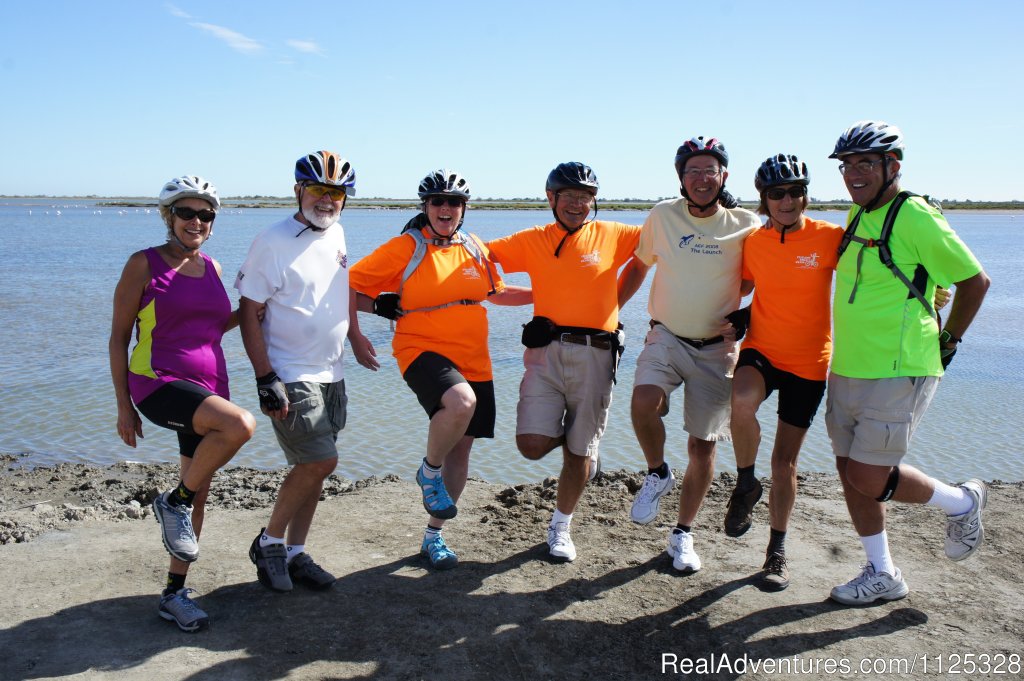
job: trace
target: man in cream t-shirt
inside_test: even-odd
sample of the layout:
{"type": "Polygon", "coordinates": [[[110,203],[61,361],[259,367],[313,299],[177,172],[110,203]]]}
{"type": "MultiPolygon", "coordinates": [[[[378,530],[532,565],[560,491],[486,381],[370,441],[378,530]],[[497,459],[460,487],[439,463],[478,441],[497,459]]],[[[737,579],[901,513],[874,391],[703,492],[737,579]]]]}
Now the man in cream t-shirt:
{"type": "Polygon", "coordinates": [[[691,526],[712,482],[717,441],[730,439],[729,422],[732,372],[737,358],[737,341],[742,331],[725,318],[738,308],[741,297],[742,242],[762,224],[754,213],[735,206],[735,201],[724,190],[729,155],[719,140],[696,137],[679,146],[674,163],[681,182],[682,198],[664,201],[654,206],[643,227],[635,256],[648,267],[656,266],[648,304],[652,325],[637,363],[631,406],[632,423],[650,469],[630,511],[633,521],[645,525],[657,519],[660,498],[671,490],[675,479],[664,457],[665,433],[663,418],[669,411],[669,394],[684,384],[683,425],[688,434],[688,464],[683,479],[677,525],[670,534],[667,551],[673,558],[673,568],[683,572],[699,571],[702,563],[693,548],[691,526]]]}

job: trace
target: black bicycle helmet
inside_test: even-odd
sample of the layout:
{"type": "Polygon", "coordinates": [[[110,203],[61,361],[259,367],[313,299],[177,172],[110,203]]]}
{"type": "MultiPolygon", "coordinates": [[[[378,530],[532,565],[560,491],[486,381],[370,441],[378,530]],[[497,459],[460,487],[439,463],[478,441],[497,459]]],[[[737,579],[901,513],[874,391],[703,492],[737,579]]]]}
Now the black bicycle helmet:
{"type": "Polygon", "coordinates": [[[557,192],[566,189],[581,189],[596,194],[599,188],[598,180],[593,170],[588,166],[579,162],[566,162],[558,165],[549,173],[546,183],[546,191],[557,192]]]}
{"type": "Polygon", "coordinates": [[[846,155],[860,153],[893,153],[898,160],[903,160],[904,146],[902,133],[897,127],[881,121],[874,121],[866,120],[856,122],[841,135],[836,144],[833,152],[828,158],[840,158],[846,155]]]}
{"type": "Polygon", "coordinates": [[[448,196],[460,198],[468,202],[471,196],[469,182],[456,171],[443,168],[430,173],[419,183],[418,196],[423,202],[432,196],[448,196]]]}
{"type": "Polygon", "coordinates": [[[756,173],[754,182],[756,190],[759,194],[771,187],[784,184],[792,184],[809,185],[809,175],[806,164],[802,162],[794,155],[788,155],[780,153],[767,159],[761,164],[756,173]]]}

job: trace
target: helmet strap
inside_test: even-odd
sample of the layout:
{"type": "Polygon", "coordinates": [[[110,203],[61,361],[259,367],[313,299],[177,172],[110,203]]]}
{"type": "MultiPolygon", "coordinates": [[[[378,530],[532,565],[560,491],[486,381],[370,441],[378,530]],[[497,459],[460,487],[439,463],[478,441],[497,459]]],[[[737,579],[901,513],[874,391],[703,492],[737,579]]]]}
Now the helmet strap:
{"type": "Polygon", "coordinates": [[[884,160],[882,168],[884,182],[872,200],[864,206],[865,211],[869,212],[875,209],[883,196],[889,188],[896,180],[896,176],[889,177],[889,173],[888,169],[890,161],[890,157],[887,153],[883,155],[884,160]]]}
{"type": "MultiPolygon", "coordinates": [[[[556,222],[566,233],[560,241],[554,252],[554,257],[558,257],[561,249],[568,238],[587,225],[596,220],[597,212],[597,198],[594,199],[594,218],[586,221],[578,227],[574,229],[569,228],[559,217],[556,210],[559,193],[555,192],[555,205],[552,209],[556,222]]],[[[588,217],[589,219],[589,210],[588,217]]]]}
{"type": "Polygon", "coordinates": [[[699,212],[703,212],[720,201],[722,192],[724,189],[724,182],[713,200],[706,204],[697,204],[688,194],[683,183],[680,186],[681,195],[687,200],[689,204],[696,208],[699,212]]]}

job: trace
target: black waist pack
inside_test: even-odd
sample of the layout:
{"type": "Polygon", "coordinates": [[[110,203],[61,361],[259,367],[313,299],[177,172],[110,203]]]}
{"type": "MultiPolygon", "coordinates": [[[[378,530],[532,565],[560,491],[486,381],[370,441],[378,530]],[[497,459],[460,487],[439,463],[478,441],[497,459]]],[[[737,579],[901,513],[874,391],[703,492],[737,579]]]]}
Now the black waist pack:
{"type": "Polygon", "coordinates": [[[551,343],[556,326],[553,321],[548,318],[540,316],[536,316],[528,323],[523,325],[522,340],[522,344],[528,348],[535,348],[544,347],[551,343]]]}

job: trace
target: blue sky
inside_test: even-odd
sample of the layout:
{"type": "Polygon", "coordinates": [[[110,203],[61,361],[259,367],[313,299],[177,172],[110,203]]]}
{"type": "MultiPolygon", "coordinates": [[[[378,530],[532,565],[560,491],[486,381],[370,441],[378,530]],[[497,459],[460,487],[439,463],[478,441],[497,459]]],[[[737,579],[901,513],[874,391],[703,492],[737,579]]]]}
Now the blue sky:
{"type": "Polygon", "coordinates": [[[839,134],[852,122],[871,117],[901,126],[907,141],[904,187],[946,198],[985,200],[1024,199],[1019,164],[1024,155],[1021,117],[1024,4],[1015,1],[707,2],[418,2],[287,3],[262,1],[88,2],[53,0],[46,2],[5,2],[0,10],[0,76],[5,100],[0,109],[0,194],[105,195],[155,196],[164,180],[184,173],[205,175],[226,195],[289,195],[295,158],[322,147],[341,152],[357,169],[359,196],[413,198],[419,179],[434,167],[453,167],[469,178],[478,197],[540,197],[548,170],[560,161],[583,160],[597,171],[605,198],[676,196],[677,184],[672,164],[676,146],[695,134],[720,138],[731,153],[729,188],[742,198],[754,198],[752,177],[760,161],[777,152],[795,153],[809,164],[815,198],[846,198],[834,161],[827,159],[839,134]]]}

